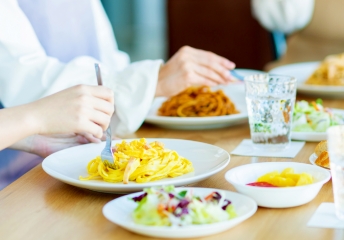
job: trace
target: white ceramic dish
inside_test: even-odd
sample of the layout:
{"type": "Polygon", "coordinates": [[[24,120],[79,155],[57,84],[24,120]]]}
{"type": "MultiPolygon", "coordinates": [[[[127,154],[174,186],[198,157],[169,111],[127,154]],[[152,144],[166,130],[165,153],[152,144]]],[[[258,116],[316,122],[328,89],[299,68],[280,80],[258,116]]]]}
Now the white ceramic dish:
{"type": "Polygon", "coordinates": [[[238,192],[246,195],[254,199],[259,206],[271,208],[287,208],[302,205],[309,202],[314,199],[322,187],[331,177],[329,171],[326,170],[320,167],[307,164],[291,162],[265,162],[263,163],[258,163],[243,165],[229,170],[225,175],[226,180],[234,186],[238,192]],[[254,182],[261,176],[269,172],[276,171],[276,170],[280,172],[284,169],[289,167],[293,168],[296,173],[306,172],[312,175],[314,179],[314,183],[307,185],[294,187],[282,188],[257,187],[245,185],[254,182]]]}
{"type": "MultiPolygon", "coordinates": [[[[178,129],[192,130],[199,129],[207,129],[220,128],[240,124],[246,122],[248,117],[245,98],[245,87],[243,83],[239,82],[240,83],[225,86],[221,86],[213,88],[215,90],[219,88],[223,89],[225,93],[234,103],[240,113],[226,116],[204,117],[189,117],[185,118],[173,117],[157,116],[158,109],[159,109],[163,102],[168,99],[161,97],[155,99],[149,112],[145,120],[145,122],[160,126],[165,128],[178,129]]],[[[261,73],[264,73],[258,70],[242,69],[236,69],[236,72],[241,75],[244,76],[261,73]]]]}
{"type": "Polygon", "coordinates": [[[326,132],[322,133],[324,132],[291,132],[291,139],[296,140],[311,142],[318,142],[327,139],[326,132]]]}
{"type": "Polygon", "coordinates": [[[103,213],[106,218],[112,222],[130,231],[143,235],[160,238],[184,238],[199,237],[214,234],[230,229],[253,215],[257,209],[257,204],[250,198],[240,194],[233,192],[207,188],[180,188],[180,190],[185,189],[192,189],[195,195],[204,196],[213,191],[218,191],[225,194],[226,198],[231,201],[237,213],[237,217],[226,221],[211,224],[195,225],[181,227],[177,226],[169,227],[147,226],[134,223],[131,214],[138,204],[128,199],[139,195],[142,193],[137,193],[124,196],[111,201],[104,206],[103,213]]]}
{"type": "MultiPolygon", "coordinates": [[[[294,140],[299,140],[311,142],[320,142],[318,141],[326,140],[327,138],[326,132],[291,132],[291,138],[294,140]]],[[[342,109],[332,109],[334,113],[340,114],[344,116],[344,110],[342,109]]],[[[344,92],[343,93],[344,95],[344,92]]]]}
{"type": "Polygon", "coordinates": [[[317,156],[314,152],[312,155],[310,155],[309,159],[310,163],[316,166],[320,167],[329,171],[330,171],[330,169],[320,166],[318,166],[315,162],[317,158],[317,156]]]}
{"type": "MultiPolygon", "coordinates": [[[[83,181],[79,180],[79,176],[87,176],[86,166],[90,160],[100,155],[101,150],[104,148],[105,142],[97,144],[87,144],[63,150],[55,153],[44,159],[42,166],[45,172],[51,176],[61,181],[74,186],[91,190],[104,192],[117,193],[126,193],[140,191],[144,188],[153,186],[168,185],[182,186],[203,180],[220,171],[227,166],[230,160],[229,154],[224,150],[216,146],[204,143],[193,141],[173,139],[149,139],[148,137],[147,142],[158,141],[164,143],[166,148],[176,150],[178,154],[190,160],[193,164],[195,171],[175,178],[169,178],[146,183],[129,182],[129,184],[117,183],[109,183],[104,181],[98,180],[83,181]]],[[[113,144],[123,141],[121,140],[114,140],[113,144]]],[[[126,141],[130,141],[134,139],[126,139],[126,141]]]]}
{"type": "Polygon", "coordinates": [[[319,66],[320,62],[301,62],[303,63],[298,63],[286,65],[275,68],[270,71],[270,73],[293,76],[297,78],[298,84],[297,88],[297,92],[308,95],[318,98],[344,98],[344,86],[335,86],[309,85],[303,84],[308,78],[316,69],[319,66]]]}

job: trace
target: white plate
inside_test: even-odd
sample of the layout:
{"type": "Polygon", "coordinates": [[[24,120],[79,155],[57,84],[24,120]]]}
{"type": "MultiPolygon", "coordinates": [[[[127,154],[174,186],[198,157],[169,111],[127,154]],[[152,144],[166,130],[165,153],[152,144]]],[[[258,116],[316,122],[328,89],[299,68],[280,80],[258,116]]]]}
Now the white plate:
{"type": "MultiPolygon", "coordinates": [[[[291,132],[291,138],[294,140],[299,140],[311,142],[318,142],[323,140],[327,140],[327,137],[326,132],[291,132]]],[[[342,109],[332,109],[334,113],[336,113],[340,114],[344,116],[344,110],[342,109]]]]}
{"type": "Polygon", "coordinates": [[[181,227],[177,226],[169,227],[147,226],[134,223],[131,214],[138,204],[128,199],[141,194],[139,193],[132,194],[115,199],[106,204],[103,209],[103,213],[106,218],[112,222],[130,231],[140,234],[153,237],[162,238],[186,238],[206,236],[224,231],[231,228],[252,216],[257,211],[257,204],[250,198],[237,193],[215,189],[205,188],[179,188],[179,190],[186,189],[192,189],[195,195],[205,196],[206,195],[213,191],[223,192],[226,198],[231,201],[237,213],[237,217],[226,221],[211,224],[195,225],[181,227]]]}
{"type": "MultiPolygon", "coordinates": [[[[68,184],[78,187],[96,191],[115,193],[124,193],[140,191],[144,188],[153,186],[168,185],[182,186],[203,180],[220,171],[227,166],[230,160],[229,154],[224,150],[216,146],[204,143],[194,141],[173,139],[149,139],[148,137],[147,142],[158,141],[164,143],[166,148],[177,151],[179,155],[183,156],[193,163],[194,171],[176,178],[169,178],[146,183],[129,182],[128,184],[118,183],[111,183],[99,180],[95,180],[83,181],[79,180],[79,176],[87,176],[86,167],[89,161],[98,156],[105,145],[105,142],[97,144],[87,144],[67,149],[54,153],[43,160],[42,166],[45,172],[51,176],[68,184]]],[[[113,145],[120,142],[123,140],[114,140],[113,145]]],[[[134,139],[126,139],[126,141],[131,141],[134,139]]]]}
{"type": "Polygon", "coordinates": [[[328,139],[327,138],[326,132],[291,132],[291,139],[296,140],[312,142],[318,142],[324,140],[328,139]]]}
{"type": "Polygon", "coordinates": [[[312,155],[310,155],[309,159],[310,163],[316,166],[320,167],[329,171],[330,171],[330,169],[317,165],[315,162],[317,158],[317,156],[314,152],[312,155]]]}
{"type": "MultiPolygon", "coordinates": [[[[212,89],[215,90],[221,88],[225,93],[234,103],[236,107],[241,113],[230,115],[225,116],[205,117],[185,117],[187,118],[158,116],[157,114],[158,110],[162,104],[162,103],[168,99],[163,97],[156,98],[153,102],[152,106],[145,120],[145,122],[157,125],[161,127],[175,129],[184,129],[188,130],[221,128],[246,122],[248,117],[245,99],[245,88],[244,84],[240,82],[241,83],[226,85],[228,86],[220,86],[212,89]]],[[[261,73],[264,73],[258,70],[242,69],[236,69],[236,72],[241,75],[244,76],[261,73]]]]}
{"type": "Polygon", "coordinates": [[[293,76],[297,78],[298,83],[297,92],[300,93],[312,96],[319,98],[323,97],[324,98],[344,98],[344,86],[309,85],[303,84],[308,78],[316,69],[319,66],[320,62],[304,62],[302,63],[298,63],[286,65],[275,68],[270,71],[270,73],[293,76]]]}

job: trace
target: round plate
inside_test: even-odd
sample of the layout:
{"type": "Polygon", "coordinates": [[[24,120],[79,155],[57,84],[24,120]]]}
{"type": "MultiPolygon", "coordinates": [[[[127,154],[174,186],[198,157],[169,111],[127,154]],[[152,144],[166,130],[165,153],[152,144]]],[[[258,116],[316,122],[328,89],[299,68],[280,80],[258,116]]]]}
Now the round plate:
{"type": "MultiPolygon", "coordinates": [[[[327,140],[327,136],[326,132],[291,132],[291,139],[295,140],[299,140],[311,142],[318,142],[323,140],[327,140]]],[[[344,116],[344,110],[342,109],[332,109],[334,113],[340,114],[344,116]]]]}
{"type": "Polygon", "coordinates": [[[179,188],[179,190],[183,190],[192,189],[194,195],[205,196],[213,191],[217,191],[223,193],[227,199],[231,201],[237,213],[237,217],[226,221],[216,223],[208,224],[185,226],[181,227],[181,226],[166,227],[150,226],[141,225],[134,223],[131,215],[138,204],[128,199],[141,194],[142,193],[137,193],[124,196],[111,201],[103,207],[103,213],[106,218],[112,222],[130,231],[140,234],[153,237],[162,238],[186,238],[206,236],[224,231],[231,228],[252,216],[257,211],[257,204],[250,198],[237,193],[215,189],[205,188],[179,188]]]}
{"type": "MultiPolygon", "coordinates": [[[[162,104],[168,99],[163,97],[156,98],[153,102],[152,106],[145,120],[145,122],[157,125],[161,127],[173,129],[183,129],[188,130],[221,128],[233,125],[235,125],[247,122],[248,117],[246,104],[245,97],[245,87],[242,81],[237,83],[224,86],[220,86],[212,88],[213,90],[222,89],[225,93],[234,103],[236,107],[241,113],[236,114],[223,116],[205,117],[187,117],[183,118],[179,117],[172,117],[158,116],[157,114],[158,110],[162,104]]],[[[241,75],[244,76],[261,73],[265,73],[257,70],[243,69],[236,69],[236,72],[241,75]]]]}
{"type": "Polygon", "coordinates": [[[330,169],[325,167],[323,167],[319,165],[318,166],[315,162],[317,158],[317,156],[314,152],[312,155],[310,155],[309,159],[310,163],[314,165],[325,169],[329,171],[330,171],[330,169]]]}
{"type": "Polygon", "coordinates": [[[288,75],[296,77],[298,82],[297,91],[299,93],[312,96],[319,98],[321,97],[326,98],[344,98],[344,86],[339,86],[317,85],[308,85],[303,83],[308,79],[308,77],[317,69],[321,62],[304,62],[302,63],[298,63],[281,66],[273,69],[269,72],[276,74],[288,75]]]}
{"type": "MultiPolygon", "coordinates": [[[[74,186],[91,190],[104,192],[117,193],[124,193],[140,191],[144,188],[154,186],[169,185],[182,186],[203,180],[220,171],[227,166],[230,160],[230,155],[224,150],[216,146],[200,142],[185,140],[171,139],[147,138],[147,142],[159,141],[163,143],[166,148],[177,151],[178,154],[188,159],[193,163],[194,171],[176,178],[168,178],[146,183],[129,182],[128,184],[118,183],[111,183],[100,180],[95,180],[83,181],[79,180],[79,176],[88,176],[86,169],[88,162],[98,156],[99,156],[105,145],[105,142],[97,144],[87,144],[70,148],[54,153],[43,160],[42,166],[45,172],[51,176],[61,181],[74,186]]],[[[123,140],[114,140],[113,145],[122,141],[123,140]]],[[[127,142],[135,139],[126,139],[127,142]]]]}

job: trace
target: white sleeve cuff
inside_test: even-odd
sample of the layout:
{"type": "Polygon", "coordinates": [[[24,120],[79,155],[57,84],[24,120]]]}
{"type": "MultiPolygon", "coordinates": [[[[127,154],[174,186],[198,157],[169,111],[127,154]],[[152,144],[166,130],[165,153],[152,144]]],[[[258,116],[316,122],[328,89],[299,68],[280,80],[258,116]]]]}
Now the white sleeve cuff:
{"type": "Polygon", "coordinates": [[[122,71],[104,75],[104,84],[114,91],[115,105],[116,109],[115,112],[118,120],[115,125],[115,129],[113,129],[116,135],[122,136],[136,131],[142,124],[152,104],[155,94],[160,67],[163,62],[160,60],[146,60],[131,64],[122,71]]]}

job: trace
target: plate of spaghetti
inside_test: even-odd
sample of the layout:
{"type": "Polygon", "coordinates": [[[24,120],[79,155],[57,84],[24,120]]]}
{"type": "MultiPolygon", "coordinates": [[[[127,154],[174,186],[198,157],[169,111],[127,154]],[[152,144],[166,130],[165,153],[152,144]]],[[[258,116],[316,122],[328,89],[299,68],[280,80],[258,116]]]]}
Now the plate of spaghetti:
{"type": "MultiPolygon", "coordinates": [[[[149,112],[145,120],[145,122],[166,128],[177,129],[184,129],[188,130],[205,129],[222,128],[247,122],[248,117],[245,98],[245,88],[243,82],[238,82],[238,83],[225,86],[220,86],[212,88],[204,86],[189,88],[175,96],[168,99],[161,97],[155,99],[149,112]]],[[[253,74],[262,73],[261,71],[245,69],[238,69],[235,71],[244,76],[253,74]]]]}
{"type": "Polygon", "coordinates": [[[105,142],[97,144],[93,143],[70,148],[54,153],[43,160],[42,167],[45,172],[51,176],[61,181],[74,186],[95,191],[114,193],[126,193],[140,191],[148,187],[168,185],[182,186],[200,181],[205,179],[220,171],[227,166],[230,160],[229,154],[224,150],[218,147],[208,144],[194,141],[174,139],[126,139],[126,140],[113,140],[114,162],[109,166],[104,166],[99,157],[101,150],[104,148],[105,142]]]}
{"type": "Polygon", "coordinates": [[[303,94],[317,97],[328,98],[344,98],[344,54],[340,54],[336,55],[331,55],[327,57],[321,62],[305,62],[286,65],[275,68],[270,71],[270,73],[294,76],[297,78],[298,83],[297,92],[303,94]]]}

